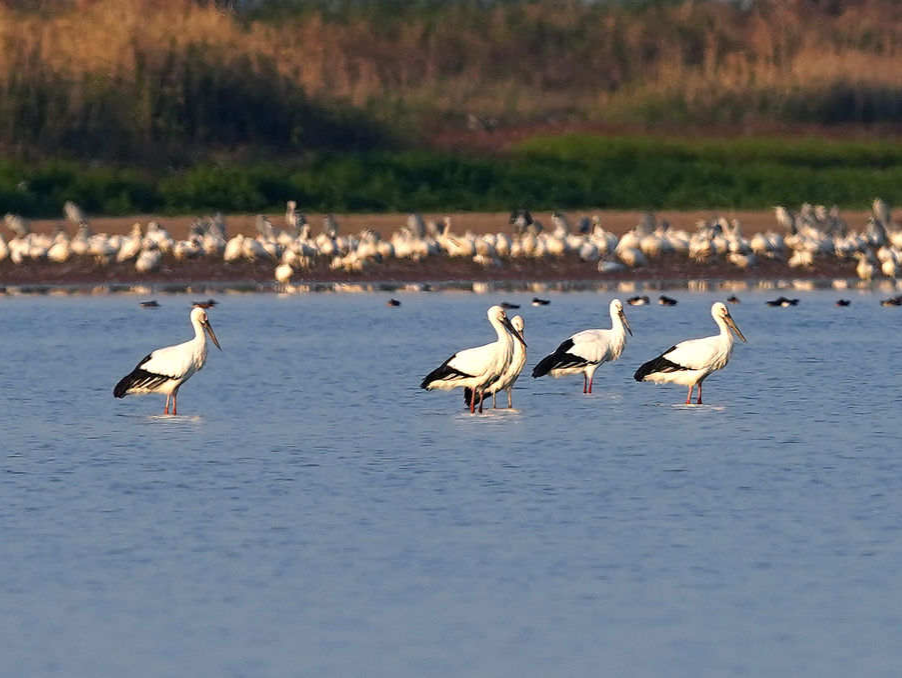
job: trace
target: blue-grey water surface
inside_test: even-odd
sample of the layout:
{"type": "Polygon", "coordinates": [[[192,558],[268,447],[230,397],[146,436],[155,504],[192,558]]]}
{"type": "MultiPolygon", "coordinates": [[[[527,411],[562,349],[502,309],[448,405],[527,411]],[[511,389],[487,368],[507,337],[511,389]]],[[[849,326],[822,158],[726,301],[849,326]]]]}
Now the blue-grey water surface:
{"type": "Polygon", "coordinates": [[[532,380],[527,372],[576,329],[608,326],[609,293],[554,293],[549,307],[529,307],[530,294],[396,293],[403,306],[389,309],[384,294],[226,295],[209,315],[225,351],[211,349],[207,366],[181,389],[178,417],[162,417],[163,395],[112,399],[112,386],[150,350],[190,338],[188,295],[161,296],[159,310],[141,310],[134,296],[1,298],[0,381],[3,391],[0,616],[0,674],[11,676],[389,676],[396,678],[479,676],[898,676],[902,670],[902,309],[880,308],[877,293],[851,293],[852,307],[834,308],[835,291],[797,292],[799,307],[765,307],[766,292],[745,292],[731,311],[750,343],[737,345],[729,366],[706,381],[704,406],[685,407],[685,388],[633,382],[635,367],[679,340],[715,333],[709,304],[727,294],[680,292],[678,307],[626,307],[634,333],[621,360],[597,370],[593,395],[581,394],[582,378],[532,380]],[[468,415],[460,392],[420,391],[420,379],[456,350],[493,340],[484,310],[503,299],[522,304],[530,357],[514,394],[515,409],[468,415]]]}

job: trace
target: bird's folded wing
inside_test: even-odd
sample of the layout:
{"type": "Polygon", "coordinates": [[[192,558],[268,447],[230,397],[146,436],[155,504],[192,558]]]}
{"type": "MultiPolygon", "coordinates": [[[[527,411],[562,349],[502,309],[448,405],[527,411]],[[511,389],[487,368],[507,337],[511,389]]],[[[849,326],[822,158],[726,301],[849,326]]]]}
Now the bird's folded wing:
{"type": "Polygon", "coordinates": [[[496,347],[494,341],[493,343],[460,351],[456,353],[452,359],[448,361],[448,366],[458,370],[466,374],[474,376],[484,374],[491,366],[494,358],[496,347]]]}
{"type": "Polygon", "coordinates": [[[149,373],[175,378],[185,375],[190,369],[192,362],[192,356],[190,351],[184,349],[182,345],[161,348],[148,355],[137,367],[149,373]]]}
{"type": "Polygon", "coordinates": [[[585,330],[572,336],[569,341],[572,341],[572,347],[566,352],[580,357],[587,363],[598,363],[605,359],[607,353],[609,342],[605,330],[585,330]]]}
{"type": "Polygon", "coordinates": [[[711,364],[718,350],[717,337],[712,337],[685,341],[676,345],[660,356],[667,360],[686,369],[703,369],[711,364]]]}

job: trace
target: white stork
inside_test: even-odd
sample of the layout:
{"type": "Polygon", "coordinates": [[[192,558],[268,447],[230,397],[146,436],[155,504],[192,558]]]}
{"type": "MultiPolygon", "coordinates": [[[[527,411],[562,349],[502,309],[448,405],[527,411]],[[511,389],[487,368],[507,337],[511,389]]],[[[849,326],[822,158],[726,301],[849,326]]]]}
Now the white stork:
{"type": "Polygon", "coordinates": [[[648,381],[658,383],[675,383],[690,387],[686,403],[690,405],[694,386],[698,384],[698,393],[697,404],[702,404],[702,382],[709,374],[726,366],[731,354],[734,342],[730,329],[744,342],[748,341],[739,329],[726,306],[720,302],[715,302],[711,309],[711,315],[721,331],[718,335],[680,342],[657,357],[643,364],[634,374],[635,381],[648,381]]]}
{"type": "Polygon", "coordinates": [[[149,354],[137,365],[133,371],[118,382],[113,391],[115,397],[122,398],[129,394],[162,393],[167,395],[164,414],[169,414],[170,396],[172,400],[172,414],[177,415],[177,394],[181,385],[204,366],[207,354],[205,330],[217,348],[222,349],[209,322],[206,311],[202,308],[194,307],[191,312],[190,319],[196,335],[192,340],[176,345],[158,349],[149,354]]]}
{"type": "Polygon", "coordinates": [[[426,376],[421,383],[421,388],[429,390],[437,389],[448,390],[459,387],[471,389],[470,412],[474,412],[477,398],[479,402],[479,411],[482,412],[482,400],[486,389],[503,375],[512,359],[514,338],[526,347],[522,336],[513,328],[503,308],[497,305],[489,308],[486,314],[498,337],[495,342],[455,353],[441,365],[426,376]]]}
{"type": "MultiPolygon", "coordinates": [[[[496,398],[498,392],[506,389],[508,397],[508,408],[512,408],[512,389],[526,363],[527,355],[525,345],[514,340],[512,357],[509,366],[498,380],[485,389],[485,394],[491,393],[493,401],[493,407],[497,407],[496,398]]],[[[521,337],[524,337],[525,322],[521,316],[517,315],[511,319],[511,324],[521,337]]],[[[465,405],[469,403],[472,398],[472,389],[465,387],[464,394],[465,405]]]]}
{"type": "Polygon", "coordinates": [[[626,333],[633,334],[624,313],[622,302],[618,299],[613,299],[609,307],[612,324],[612,329],[589,329],[574,334],[559,345],[555,352],[542,359],[535,367],[532,373],[533,379],[549,374],[555,378],[567,375],[583,373],[584,378],[583,393],[592,393],[592,385],[595,371],[603,363],[618,360],[626,344],[626,333]]]}

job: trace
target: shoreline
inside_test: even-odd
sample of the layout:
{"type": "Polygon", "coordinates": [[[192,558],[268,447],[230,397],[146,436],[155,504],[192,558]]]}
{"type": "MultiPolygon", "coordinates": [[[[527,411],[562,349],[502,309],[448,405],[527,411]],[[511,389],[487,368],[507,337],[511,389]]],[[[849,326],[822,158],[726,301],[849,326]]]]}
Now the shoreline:
{"type": "MultiPolygon", "coordinates": [[[[721,259],[698,264],[678,254],[662,255],[645,266],[606,273],[597,272],[597,263],[581,261],[574,253],[559,257],[507,260],[500,266],[484,267],[466,258],[432,257],[422,262],[393,259],[383,263],[373,263],[360,272],[331,271],[326,261],[318,261],[310,269],[296,272],[290,284],[331,283],[367,283],[393,281],[400,283],[419,283],[431,281],[471,281],[553,282],[557,281],[634,282],[651,280],[758,279],[856,279],[855,261],[824,258],[811,267],[794,269],[778,259],[763,259],[754,267],[741,269],[721,259]]],[[[188,285],[200,283],[227,284],[242,281],[260,285],[275,284],[273,273],[278,262],[271,260],[224,262],[220,259],[202,258],[180,261],[168,254],[159,269],[153,273],[137,274],[131,262],[98,265],[86,256],[63,264],[29,261],[16,265],[8,260],[0,262],[0,286],[137,285],[179,284],[188,285]]]]}
{"type": "Polygon", "coordinates": [[[403,262],[375,266],[362,273],[352,274],[329,271],[326,265],[291,279],[291,283],[282,285],[272,280],[273,263],[247,262],[225,265],[219,263],[177,262],[178,266],[164,266],[154,274],[136,276],[132,266],[124,264],[78,271],[59,271],[54,275],[47,275],[47,269],[66,268],[65,265],[41,264],[12,267],[5,261],[0,267],[0,297],[31,294],[44,295],[123,294],[144,295],[187,293],[201,295],[244,293],[299,294],[321,292],[410,292],[465,291],[480,293],[499,291],[540,293],[550,291],[596,291],[631,293],[671,290],[703,291],[782,290],[809,290],[822,289],[894,292],[902,292],[902,282],[884,278],[867,281],[858,280],[852,262],[824,262],[824,266],[804,270],[791,269],[782,262],[768,261],[752,270],[741,270],[724,262],[676,265],[656,265],[601,275],[592,265],[576,260],[547,265],[543,262],[529,262],[532,266],[484,269],[468,262],[443,260],[444,266],[396,265],[403,262]],[[11,267],[29,275],[8,276],[11,267]]]}
{"type": "MultiPolygon", "coordinates": [[[[719,257],[703,263],[694,262],[684,255],[668,254],[650,260],[646,266],[599,274],[596,263],[582,261],[574,252],[562,256],[504,259],[500,265],[486,267],[464,257],[434,256],[418,262],[407,259],[390,259],[380,262],[369,262],[361,272],[331,270],[325,257],[316,259],[308,270],[296,270],[288,285],[279,285],[273,280],[277,261],[267,258],[226,262],[222,258],[208,257],[180,260],[167,253],[157,272],[137,274],[133,262],[100,264],[85,255],[63,263],[27,260],[17,265],[8,260],[0,261],[0,288],[59,289],[105,288],[114,290],[179,288],[286,290],[315,287],[428,285],[434,287],[482,284],[572,284],[604,286],[659,285],[664,281],[672,288],[702,281],[771,281],[772,285],[785,281],[803,280],[822,286],[834,284],[893,287],[896,282],[881,277],[868,284],[857,279],[855,260],[824,256],[816,258],[812,267],[792,268],[783,259],[759,257],[757,265],[743,270],[719,257]]],[[[721,214],[740,220],[745,237],[764,231],[781,231],[772,211],[709,210],[686,212],[667,210],[654,213],[659,221],[668,220],[674,228],[694,230],[695,221],[721,214]]],[[[186,238],[194,216],[167,217],[138,215],[90,219],[92,231],[111,235],[128,233],[134,224],[156,219],[177,239],[186,238]]],[[[366,228],[376,229],[385,240],[405,224],[408,214],[337,214],[341,233],[355,234],[366,228]]],[[[510,233],[509,213],[456,213],[451,215],[455,233],[510,233]]],[[[565,213],[574,224],[581,216],[598,214],[605,228],[619,237],[637,225],[644,215],[642,211],[608,210],[578,210],[565,213]]],[[[255,235],[255,215],[226,215],[228,234],[255,235]]],[[[62,220],[31,221],[33,233],[52,233],[62,226],[68,232],[75,228],[62,220]]],[[[846,212],[842,215],[853,230],[863,228],[869,212],[846,212]]],[[[307,215],[312,231],[319,232],[322,215],[307,215]]],[[[271,220],[277,229],[284,225],[285,215],[271,215],[271,220]]],[[[549,213],[535,213],[547,225],[551,222],[549,213]]]]}

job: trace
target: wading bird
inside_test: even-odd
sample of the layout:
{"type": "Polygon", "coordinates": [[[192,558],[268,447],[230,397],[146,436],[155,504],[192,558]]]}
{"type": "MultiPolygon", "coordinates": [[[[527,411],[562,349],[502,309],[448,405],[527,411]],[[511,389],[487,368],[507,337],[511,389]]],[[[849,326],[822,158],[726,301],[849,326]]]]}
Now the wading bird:
{"type": "Polygon", "coordinates": [[[609,307],[612,324],[612,329],[591,329],[578,332],[562,342],[554,352],[541,360],[535,367],[532,373],[533,379],[549,374],[555,378],[567,375],[583,373],[584,379],[583,393],[592,393],[593,374],[602,363],[618,360],[626,344],[626,333],[633,334],[624,313],[622,302],[618,299],[613,299],[609,307]]]}
{"type": "MultiPolygon", "coordinates": [[[[525,345],[514,340],[512,358],[507,368],[500,378],[485,390],[486,395],[491,393],[493,402],[493,408],[497,407],[496,397],[498,392],[506,390],[508,398],[508,408],[512,408],[512,390],[526,362],[527,355],[525,345]]],[[[518,315],[512,318],[511,323],[514,329],[524,338],[525,323],[522,317],[518,315]]],[[[465,388],[464,393],[465,404],[469,404],[472,394],[472,389],[465,388]]]]}
{"type": "Polygon", "coordinates": [[[204,366],[207,353],[205,331],[219,350],[222,350],[209,322],[206,311],[195,306],[190,313],[190,319],[196,335],[192,340],[176,345],[158,349],[149,354],[136,366],[134,370],[119,381],[112,392],[117,399],[132,394],[159,393],[167,394],[164,414],[169,414],[169,403],[172,398],[172,414],[177,415],[177,394],[181,385],[204,366]]]}
{"type": "Polygon", "coordinates": [[[745,343],[746,339],[735,323],[726,306],[719,301],[712,305],[711,314],[721,331],[718,335],[680,342],[657,357],[645,363],[634,373],[635,381],[647,381],[657,383],[675,383],[690,387],[686,403],[690,405],[694,386],[698,386],[697,404],[702,404],[702,382],[709,374],[726,366],[729,360],[733,347],[733,338],[730,329],[745,343]]]}
{"type": "Polygon", "coordinates": [[[460,351],[454,354],[422,380],[421,387],[426,390],[449,390],[460,387],[472,389],[470,404],[471,414],[475,411],[476,400],[479,400],[479,411],[482,412],[482,401],[485,390],[502,376],[510,363],[513,355],[513,342],[517,339],[525,348],[526,344],[521,335],[513,328],[503,308],[496,305],[488,309],[487,316],[497,335],[497,340],[492,343],[460,351]]]}

